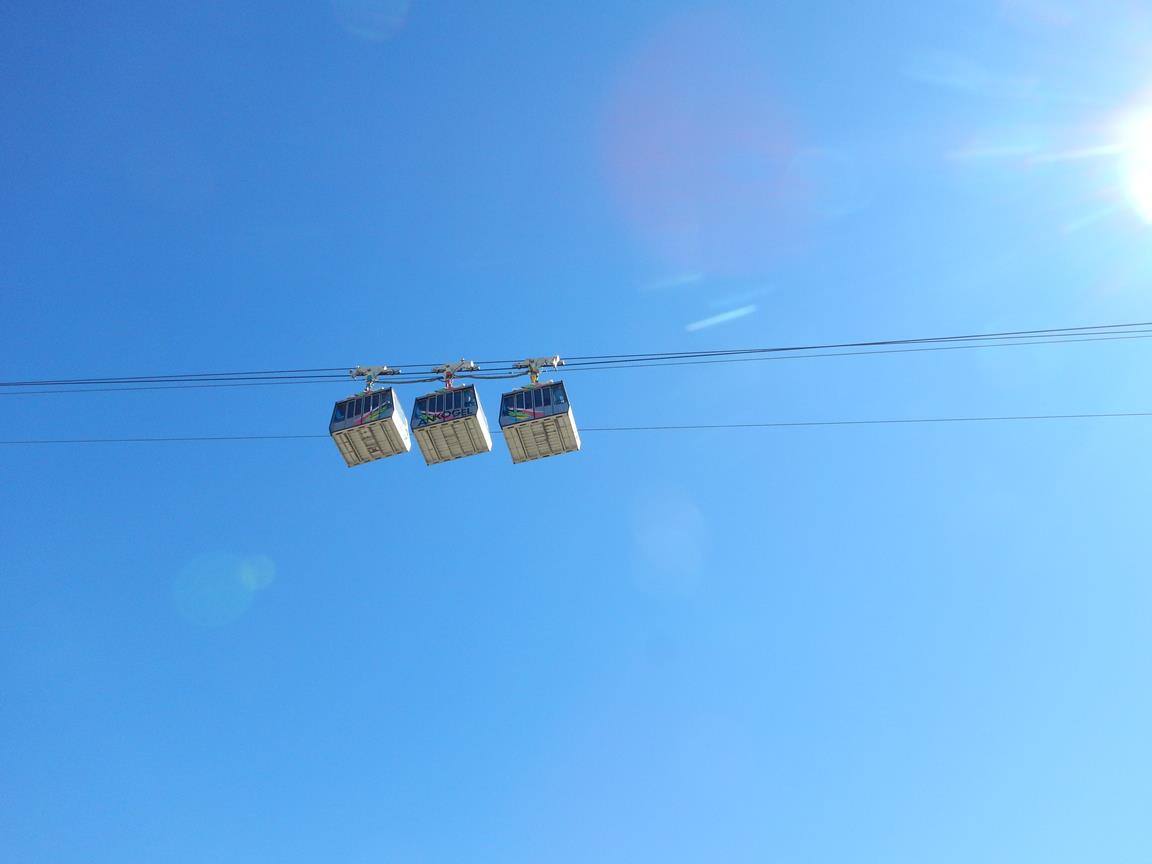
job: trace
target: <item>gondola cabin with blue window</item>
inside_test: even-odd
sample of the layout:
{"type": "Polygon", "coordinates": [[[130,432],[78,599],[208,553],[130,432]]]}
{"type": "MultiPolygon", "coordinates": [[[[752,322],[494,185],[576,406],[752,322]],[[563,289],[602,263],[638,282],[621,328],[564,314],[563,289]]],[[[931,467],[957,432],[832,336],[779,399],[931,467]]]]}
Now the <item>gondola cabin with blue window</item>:
{"type": "Polygon", "coordinates": [[[386,388],[370,392],[362,392],[335,403],[330,424],[330,434],[349,467],[408,452],[412,446],[406,415],[397,405],[393,389],[386,388]]]}
{"type": "Polygon", "coordinates": [[[411,427],[427,464],[431,465],[492,451],[492,442],[485,416],[473,384],[443,389],[416,399],[411,420],[411,427]]]}
{"type": "Polygon", "coordinates": [[[578,451],[581,446],[579,434],[563,382],[556,381],[528,385],[502,395],[499,423],[514,463],[520,463],[578,451]]]}

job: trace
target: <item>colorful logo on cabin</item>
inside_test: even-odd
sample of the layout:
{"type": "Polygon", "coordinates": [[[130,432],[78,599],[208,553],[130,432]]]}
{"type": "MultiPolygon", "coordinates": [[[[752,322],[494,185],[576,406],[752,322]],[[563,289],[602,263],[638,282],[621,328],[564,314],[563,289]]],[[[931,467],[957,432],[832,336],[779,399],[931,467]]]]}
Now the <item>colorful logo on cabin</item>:
{"type": "Polygon", "coordinates": [[[545,416],[544,412],[526,408],[511,407],[506,410],[506,415],[516,422],[521,422],[536,419],[545,416]]]}
{"type": "Polygon", "coordinates": [[[381,421],[392,408],[391,402],[386,401],[377,408],[370,412],[355,418],[352,425],[357,426],[366,423],[381,421]]]}
{"type": "Polygon", "coordinates": [[[413,426],[419,426],[430,425],[465,418],[471,416],[475,412],[469,407],[463,407],[448,410],[438,411],[427,411],[417,410],[413,426]]]}

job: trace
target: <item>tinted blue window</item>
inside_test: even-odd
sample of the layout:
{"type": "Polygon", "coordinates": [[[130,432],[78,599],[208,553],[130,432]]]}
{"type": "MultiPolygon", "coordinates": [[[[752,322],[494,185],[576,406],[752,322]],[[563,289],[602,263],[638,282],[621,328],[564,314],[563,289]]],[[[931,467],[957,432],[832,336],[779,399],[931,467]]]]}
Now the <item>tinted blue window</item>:
{"type": "Polygon", "coordinates": [[[533,391],[533,404],[535,408],[541,408],[543,405],[543,399],[542,388],[538,388],[533,391]]]}
{"type": "Polygon", "coordinates": [[[566,401],[565,394],[562,385],[558,384],[553,386],[553,403],[557,405],[564,405],[566,401]]]}
{"type": "Polygon", "coordinates": [[[549,386],[549,387],[542,388],[543,405],[546,407],[550,407],[552,403],[551,395],[553,387],[549,386]]]}
{"type": "Polygon", "coordinates": [[[344,403],[337,403],[334,409],[332,422],[336,423],[345,420],[345,407],[344,403]]]}

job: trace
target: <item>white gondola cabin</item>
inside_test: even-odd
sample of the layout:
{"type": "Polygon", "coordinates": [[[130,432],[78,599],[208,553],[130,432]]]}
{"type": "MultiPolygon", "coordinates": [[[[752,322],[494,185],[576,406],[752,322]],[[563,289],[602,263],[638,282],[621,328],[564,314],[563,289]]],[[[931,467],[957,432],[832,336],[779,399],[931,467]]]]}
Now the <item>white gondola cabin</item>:
{"type": "Polygon", "coordinates": [[[545,382],[526,386],[502,395],[499,422],[514,464],[578,451],[581,446],[579,434],[563,382],[545,382]]]}
{"type": "Polygon", "coordinates": [[[335,403],[330,425],[330,434],[348,466],[352,467],[391,456],[409,452],[411,447],[410,433],[405,413],[399,409],[392,388],[360,393],[335,403]]]}
{"type": "Polygon", "coordinates": [[[427,464],[430,465],[492,451],[492,442],[485,415],[473,384],[436,391],[416,399],[411,421],[411,427],[427,464]]]}

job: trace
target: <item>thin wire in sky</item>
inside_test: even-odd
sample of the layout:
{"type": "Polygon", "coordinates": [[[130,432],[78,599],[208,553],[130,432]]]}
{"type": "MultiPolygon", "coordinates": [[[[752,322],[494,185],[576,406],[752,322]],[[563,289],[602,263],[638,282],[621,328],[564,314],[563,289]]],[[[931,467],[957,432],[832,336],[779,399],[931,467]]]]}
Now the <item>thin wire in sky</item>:
{"type": "MultiPolygon", "coordinates": [[[[878,349],[896,349],[900,346],[962,344],[966,347],[1003,347],[1007,345],[1042,344],[1076,341],[1104,341],[1120,338],[1149,338],[1152,334],[1152,322],[1126,323],[980,333],[961,335],[749,348],[647,353],[632,353],[567,356],[564,368],[571,370],[596,367],[631,368],[659,365],[686,365],[692,362],[737,362],[765,355],[796,356],[834,356],[823,352],[840,351],[844,354],[880,353],[878,349]]],[[[58,376],[54,378],[0,381],[0,388],[15,392],[29,388],[91,386],[90,392],[105,392],[94,388],[125,389],[147,385],[237,386],[243,384],[254,386],[276,383],[335,383],[348,380],[348,367],[330,367],[163,374],[144,374],[97,378],[74,376],[58,376]]],[[[433,373],[433,364],[396,364],[386,364],[395,369],[408,369],[408,374],[386,379],[394,383],[417,383],[433,373]]],[[[509,372],[509,377],[527,374],[527,370],[515,367],[516,360],[480,361],[481,371],[475,377],[509,372]]]]}
{"type": "MultiPolygon", "coordinates": [[[[888,425],[960,424],[977,423],[1151,418],[1152,411],[1100,412],[912,418],[883,418],[708,424],[621,426],[600,426],[582,427],[580,433],[738,430],[784,428],[829,427],[854,427],[888,425]]],[[[0,446],[169,443],[224,442],[323,439],[331,436],[321,433],[306,434],[202,435],[48,439],[40,438],[0,440],[0,446]]],[[[500,434],[500,429],[494,429],[492,434],[500,434]]]]}

